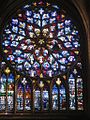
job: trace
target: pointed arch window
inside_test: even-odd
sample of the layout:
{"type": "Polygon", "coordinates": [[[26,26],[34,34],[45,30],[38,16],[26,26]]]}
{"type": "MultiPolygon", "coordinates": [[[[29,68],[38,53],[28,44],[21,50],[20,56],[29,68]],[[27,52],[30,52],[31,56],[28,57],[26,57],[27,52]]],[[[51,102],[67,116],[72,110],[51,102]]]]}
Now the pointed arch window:
{"type": "Polygon", "coordinates": [[[68,111],[73,110],[71,111],[79,110],[84,111],[84,103],[83,80],[83,72],[81,54],[80,43],[81,39],[81,35],[78,29],[78,27],[75,21],[67,12],[65,8],[64,9],[61,3],[61,6],[50,2],[37,1],[35,2],[29,2],[25,4],[12,16],[10,18],[4,26],[2,33],[2,44],[1,42],[3,56],[1,58],[0,62],[1,62],[0,66],[2,70],[0,74],[0,112],[14,112],[14,114],[20,113],[39,112],[53,112],[68,111]]]}
{"type": "Polygon", "coordinates": [[[30,82],[27,82],[26,78],[20,78],[20,79],[17,86],[17,92],[16,90],[17,94],[17,112],[22,111],[26,112],[27,111],[31,111],[31,108],[32,104],[31,106],[32,102],[31,101],[32,97],[31,90],[31,86],[30,82]]]}
{"type": "Polygon", "coordinates": [[[1,73],[0,84],[0,111],[3,112],[13,112],[14,110],[14,98],[15,92],[14,89],[15,91],[14,86],[15,88],[14,83],[14,77],[12,73],[8,75],[7,75],[3,73],[2,75],[1,73]]]}

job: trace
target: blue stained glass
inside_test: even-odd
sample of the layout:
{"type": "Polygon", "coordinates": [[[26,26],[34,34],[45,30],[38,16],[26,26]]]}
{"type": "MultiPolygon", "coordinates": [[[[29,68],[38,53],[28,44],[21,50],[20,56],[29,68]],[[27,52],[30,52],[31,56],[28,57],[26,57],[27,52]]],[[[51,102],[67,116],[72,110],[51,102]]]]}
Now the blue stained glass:
{"type": "Polygon", "coordinates": [[[75,79],[73,75],[74,74],[70,74],[69,81],[68,79],[69,87],[69,97],[70,95],[69,102],[69,107],[71,110],[75,110],[75,102],[76,104],[75,97],[75,79]]]}
{"type": "Polygon", "coordinates": [[[24,30],[20,28],[19,30],[19,34],[25,36],[25,31],[24,30]]]}
{"type": "Polygon", "coordinates": [[[40,110],[41,102],[40,91],[39,90],[35,90],[34,95],[34,108],[36,111],[40,110]]]}
{"type": "Polygon", "coordinates": [[[13,74],[9,74],[11,75],[8,77],[8,94],[7,98],[8,104],[8,111],[9,111],[13,110],[14,106],[14,78],[13,74]]]}
{"type": "Polygon", "coordinates": [[[15,18],[11,18],[10,22],[6,25],[4,30],[2,46],[5,54],[5,56],[7,51],[7,60],[11,63],[13,68],[17,67],[16,68],[16,69],[21,71],[22,73],[26,75],[27,74],[31,77],[37,76],[40,77],[42,72],[42,76],[44,77],[48,76],[49,77],[53,77],[57,75],[62,75],[66,70],[70,68],[71,65],[73,65],[79,55],[79,50],[80,46],[79,42],[80,36],[79,38],[79,33],[76,26],[73,24],[73,20],[66,15],[66,13],[57,12],[57,9],[61,10],[60,9],[57,5],[51,5],[48,3],[44,4],[46,3],[40,2],[39,4],[36,2],[29,5],[29,4],[21,8],[21,13],[16,12],[15,18]],[[70,51],[72,52],[68,52],[68,50],[70,51]],[[30,72],[33,71],[32,73],[30,72]]]}
{"type": "Polygon", "coordinates": [[[24,64],[24,67],[27,69],[25,70],[29,70],[31,68],[31,64],[26,61],[24,64]]]}
{"type": "Polygon", "coordinates": [[[70,56],[69,55],[68,60],[71,62],[75,61],[75,57],[74,56],[70,56]]]}
{"type": "Polygon", "coordinates": [[[41,7],[39,11],[42,16],[44,12],[44,11],[41,7]]]}
{"type": "Polygon", "coordinates": [[[60,87],[60,110],[66,110],[66,91],[64,86],[62,84],[60,87]]]}
{"type": "Polygon", "coordinates": [[[20,64],[24,62],[24,59],[20,57],[17,57],[15,60],[16,63],[20,64]]]}
{"type": "Polygon", "coordinates": [[[18,25],[18,19],[12,19],[12,24],[14,25],[18,25]]]}
{"type": "Polygon", "coordinates": [[[64,23],[58,23],[58,29],[60,29],[64,28],[64,23]]]}
{"type": "Polygon", "coordinates": [[[0,79],[0,111],[5,110],[6,104],[6,78],[5,74],[3,74],[0,79]]]}
{"type": "Polygon", "coordinates": [[[19,43],[20,42],[14,41],[12,41],[11,46],[16,47],[19,43]]]}
{"type": "Polygon", "coordinates": [[[51,18],[50,20],[50,24],[53,23],[57,22],[56,21],[56,18],[51,18]]]}
{"type": "Polygon", "coordinates": [[[6,78],[5,74],[3,74],[0,81],[2,84],[2,82],[6,82],[6,78]]]}
{"type": "Polygon", "coordinates": [[[78,31],[74,29],[72,32],[72,35],[78,35],[78,31]]]}
{"type": "Polygon", "coordinates": [[[27,50],[33,50],[34,48],[34,46],[33,45],[29,45],[27,48],[27,50]]]}
{"type": "Polygon", "coordinates": [[[40,68],[40,64],[37,62],[36,61],[33,65],[34,68],[36,69],[40,68]]]}
{"type": "Polygon", "coordinates": [[[70,55],[68,51],[62,51],[62,55],[65,57],[69,56],[70,55]]]}
{"type": "Polygon", "coordinates": [[[57,26],[51,26],[50,29],[52,32],[55,31],[55,27],[57,26]]]}
{"type": "Polygon", "coordinates": [[[26,11],[26,15],[30,17],[32,15],[32,11],[26,11]]]}
{"type": "Polygon", "coordinates": [[[19,44],[20,48],[23,50],[25,50],[27,47],[28,46],[24,44],[26,43],[21,43],[23,44],[19,44]]]}
{"type": "Polygon", "coordinates": [[[60,58],[58,57],[60,57],[58,53],[57,54],[53,53],[53,56],[58,59],[60,58]]]}
{"type": "Polygon", "coordinates": [[[27,47],[28,46],[24,44],[26,43],[21,43],[23,44],[19,44],[20,48],[20,49],[25,50],[27,47]]]}
{"type": "Polygon", "coordinates": [[[45,20],[43,20],[42,23],[42,27],[46,25],[47,25],[47,21],[45,20]]]}
{"type": "Polygon", "coordinates": [[[76,41],[77,42],[73,42],[74,47],[76,48],[80,47],[80,44],[76,41]]]}
{"type": "Polygon", "coordinates": [[[69,48],[73,46],[72,45],[70,42],[66,42],[65,44],[64,42],[65,47],[69,48]]]}
{"type": "Polygon", "coordinates": [[[62,58],[59,60],[57,61],[60,62],[62,64],[66,64],[68,62],[66,58],[62,58]]]}
{"type": "Polygon", "coordinates": [[[41,21],[37,19],[34,19],[34,24],[37,24],[40,28],[41,26],[41,21]]]}
{"type": "Polygon", "coordinates": [[[49,15],[50,14],[43,14],[42,19],[46,19],[50,18],[49,15]]]}
{"type": "Polygon", "coordinates": [[[29,85],[27,84],[25,87],[25,109],[27,110],[31,110],[31,89],[29,85]]]}
{"type": "MultiPolygon", "coordinates": [[[[65,10],[61,8],[57,5],[53,5],[46,2],[36,2],[26,5],[20,9],[16,12],[15,17],[10,17],[10,21],[4,26],[2,40],[2,48],[5,55],[6,60],[8,60],[10,65],[13,69],[17,70],[17,74],[19,70],[19,72],[25,76],[31,77],[33,81],[33,85],[38,84],[39,87],[32,86],[34,87],[34,89],[30,87],[31,83],[26,82],[22,80],[22,84],[18,83],[17,89],[16,102],[16,111],[27,112],[31,111],[31,107],[35,111],[45,111],[49,110],[49,103],[51,103],[52,110],[58,111],[67,109],[67,93],[66,88],[68,88],[69,95],[68,98],[69,102],[68,109],[73,110],[83,110],[84,105],[83,96],[83,81],[81,76],[81,72],[82,66],[81,61],[78,62],[80,55],[80,39],[79,34],[78,27],[74,25],[74,21],[67,14],[65,10]],[[48,78],[48,81],[44,82],[43,87],[38,83],[38,78],[44,80],[48,78]],[[58,82],[56,79],[57,76],[60,76],[60,80],[58,82]],[[66,82],[62,81],[67,79],[68,86],[66,86],[66,82]],[[49,94],[48,85],[51,85],[49,94]],[[52,81],[54,77],[56,81],[52,81]],[[49,84],[46,86],[44,85],[47,83],[49,84]],[[32,102],[32,97],[33,99],[33,105],[32,102]],[[52,102],[49,101],[51,98],[52,102]],[[65,83],[64,85],[61,83],[65,83]],[[65,75],[68,74],[68,76],[65,75]]],[[[14,83],[15,83],[13,74],[10,73],[6,76],[3,74],[0,79],[0,111],[10,112],[14,111],[14,96],[15,88],[14,83]]],[[[1,65],[5,68],[7,66],[1,65]]],[[[23,77],[20,77],[20,81],[21,79],[23,77]]]]}
{"type": "Polygon", "coordinates": [[[30,39],[26,39],[25,42],[26,44],[30,44],[31,42],[31,40],[30,39]]]}
{"type": "Polygon", "coordinates": [[[24,89],[22,84],[19,84],[17,91],[17,109],[18,111],[23,110],[23,99],[24,89]]]}
{"type": "Polygon", "coordinates": [[[17,56],[20,56],[22,52],[21,50],[15,50],[15,52],[13,54],[17,56]]]}
{"type": "Polygon", "coordinates": [[[13,83],[14,81],[14,77],[11,73],[10,76],[8,78],[8,83],[13,83]]]}
{"type": "Polygon", "coordinates": [[[66,26],[70,26],[71,24],[71,20],[65,20],[65,24],[66,26]]]}
{"type": "Polygon", "coordinates": [[[83,81],[81,77],[81,75],[80,77],[78,74],[76,83],[77,87],[77,98],[78,110],[83,110],[84,109],[83,106],[83,81]]]}
{"type": "Polygon", "coordinates": [[[48,50],[44,50],[43,55],[46,56],[48,55],[48,50]]]}
{"type": "Polygon", "coordinates": [[[52,18],[53,17],[57,16],[57,15],[56,11],[52,12],[51,13],[52,18]]]}
{"type": "Polygon", "coordinates": [[[60,65],[60,70],[62,71],[66,71],[66,66],[62,65],[60,65]]]}
{"type": "Polygon", "coordinates": [[[27,17],[27,22],[29,23],[33,23],[33,18],[27,17]]]}
{"type": "Polygon", "coordinates": [[[17,36],[16,39],[16,41],[20,41],[24,39],[24,37],[22,36],[17,36]]]}
{"type": "Polygon", "coordinates": [[[22,70],[23,65],[22,67],[22,65],[17,65],[16,67],[19,71],[22,70]]]}
{"type": "MultiPolygon", "coordinates": [[[[6,34],[10,34],[12,32],[8,29],[5,29],[6,34]]],[[[13,28],[12,27],[12,29],[13,29],[13,28]]]]}
{"type": "Polygon", "coordinates": [[[66,41],[65,37],[61,36],[58,34],[58,39],[64,42],[66,41]]]}
{"type": "Polygon", "coordinates": [[[64,35],[64,29],[60,29],[62,30],[59,30],[57,37],[64,35]]]}
{"type": "Polygon", "coordinates": [[[43,65],[44,69],[46,69],[46,70],[50,68],[50,64],[47,62],[46,61],[43,65]]]}
{"type": "Polygon", "coordinates": [[[14,33],[18,33],[18,27],[16,26],[12,26],[12,30],[14,33]]]}
{"type": "Polygon", "coordinates": [[[8,55],[10,56],[6,59],[12,61],[16,58],[12,55],[8,55]]]}
{"type": "Polygon", "coordinates": [[[40,55],[40,51],[39,50],[35,50],[35,55],[38,56],[40,55]]]}
{"type": "Polygon", "coordinates": [[[65,27],[65,34],[70,34],[71,30],[70,27],[65,27]]]}
{"type": "Polygon", "coordinates": [[[58,110],[58,89],[55,84],[52,89],[52,109],[54,110],[58,110]]]}
{"type": "Polygon", "coordinates": [[[51,77],[53,76],[54,72],[52,70],[48,70],[47,73],[48,76],[51,77]]]}
{"type": "Polygon", "coordinates": [[[59,67],[59,66],[57,62],[56,62],[50,66],[54,69],[52,70],[56,71],[59,67]]]}
{"type": "Polygon", "coordinates": [[[40,18],[40,14],[38,14],[34,13],[33,18],[41,19],[40,18]]]}
{"type": "Polygon", "coordinates": [[[11,41],[5,40],[3,44],[5,46],[9,46],[10,42],[11,41]]]}
{"type": "Polygon", "coordinates": [[[36,71],[34,70],[30,70],[30,75],[31,77],[35,77],[36,73],[36,71]]]}
{"type": "Polygon", "coordinates": [[[19,27],[25,29],[25,25],[27,25],[23,22],[19,22],[19,27]]]}
{"type": "Polygon", "coordinates": [[[43,90],[42,97],[43,109],[44,110],[48,110],[49,108],[49,95],[48,90],[43,90]]]}
{"type": "Polygon", "coordinates": [[[29,59],[32,65],[34,62],[34,56],[32,55],[30,56],[28,56],[28,61],[29,59]]]}
{"type": "Polygon", "coordinates": [[[29,31],[33,31],[33,26],[28,24],[27,27],[27,28],[29,31]]]}

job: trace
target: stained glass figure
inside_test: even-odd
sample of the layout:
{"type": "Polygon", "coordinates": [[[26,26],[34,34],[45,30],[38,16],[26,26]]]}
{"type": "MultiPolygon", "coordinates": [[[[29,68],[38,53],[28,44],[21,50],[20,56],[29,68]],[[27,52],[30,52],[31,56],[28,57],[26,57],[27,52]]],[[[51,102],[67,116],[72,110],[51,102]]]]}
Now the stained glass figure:
{"type": "Polygon", "coordinates": [[[83,110],[83,81],[81,77],[79,75],[77,78],[76,84],[77,82],[77,98],[78,110],[83,110]]]}
{"type": "Polygon", "coordinates": [[[58,89],[56,85],[54,85],[52,89],[52,110],[58,110],[58,89]]]}
{"type": "Polygon", "coordinates": [[[17,90],[17,110],[20,111],[24,109],[23,107],[25,106],[23,106],[24,100],[24,88],[23,84],[19,83],[17,90]]]}
{"type": "Polygon", "coordinates": [[[5,111],[6,107],[6,78],[5,74],[2,74],[1,78],[0,79],[0,111],[5,111]]]}
{"type": "Polygon", "coordinates": [[[7,90],[8,94],[7,98],[8,104],[8,111],[9,111],[13,110],[14,106],[14,78],[13,74],[10,74],[8,78],[8,85],[6,86],[8,86],[7,90]]]}
{"type": "Polygon", "coordinates": [[[25,89],[25,110],[31,110],[31,99],[32,101],[31,96],[31,89],[29,85],[30,84],[26,84],[25,89]]]}
{"type": "Polygon", "coordinates": [[[66,91],[64,85],[61,85],[59,90],[60,94],[60,110],[66,110],[66,91]]]}
{"type": "Polygon", "coordinates": [[[75,97],[75,79],[73,75],[74,74],[70,74],[69,81],[68,79],[69,87],[69,98],[70,96],[69,101],[69,107],[71,110],[75,110],[76,109],[75,105],[76,107],[75,102],[76,104],[75,97]]]}
{"type": "Polygon", "coordinates": [[[82,72],[82,65],[80,61],[76,64],[76,65],[74,69],[73,68],[73,73],[76,79],[76,87],[77,101],[77,109],[79,110],[83,110],[84,109],[83,102],[83,85],[82,72]]]}
{"type": "Polygon", "coordinates": [[[42,94],[42,109],[45,110],[49,110],[49,92],[47,87],[44,87],[42,94]]]}
{"type": "Polygon", "coordinates": [[[34,107],[35,111],[39,111],[41,108],[41,92],[39,88],[36,88],[34,91],[34,107]]]}

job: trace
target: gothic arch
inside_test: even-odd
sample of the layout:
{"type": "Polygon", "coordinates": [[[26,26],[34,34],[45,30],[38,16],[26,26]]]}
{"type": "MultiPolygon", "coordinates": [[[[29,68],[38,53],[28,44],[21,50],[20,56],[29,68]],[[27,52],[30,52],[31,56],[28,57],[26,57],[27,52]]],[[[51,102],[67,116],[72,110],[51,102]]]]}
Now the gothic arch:
{"type": "MultiPolygon", "coordinates": [[[[82,34],[85,30],[86,31],[84,35],[83,34],[82,39],[88,40],[87,39],[89,35],[87,31],[88,31],[88,26],[87,28],[88,22],[87,23],[85,22],[86,18],[86,14],[84,13],[84,9],[83,11],[81,6],[81,9],[78,2],[74,2],[72,1],[75,6],[76,7],[74,10],[72,3],[70,1],[71,4],[69,5],[72,5],[71,9],[70,8],[68,12],[70,12],[70,11],[73,7],[74,13],[76,13],[77,13],[78,16],[80,14],[81,16],[76,19],[79,20],[80,20],[81,26],[78,27],[79,29],[82,28],[82,30],[80,30],[82,34]],[[75,12],[75,9],[77,8],[79,12],[79,14],[77,12],[75,12]]],[[[85,55],[84,54],[82,58],[83,62],[84,63],[85,63],[84,67],[83,65],[84,71],[86,74],[84,77],[85,78],[87,79],[87,75],[86,71],[87,73],[87,63],[86,65],[87,61],[87,58],[86,53],[87,55],[87,50],[84,51],[82,48],[85,48],[83,47],[87,48],[87,43],[85,43],[85,41],[82,40],[81,44],[82,44],[81,48],[82,47],[81,49],[85,55]],[[83,46],[82,42],[84,42],[85,44],[83,46]]],[[[7,8],[7,12],[6,13],[5,11],[6,15],[4,16],[2,15],[5,19],[2,19],[2,20],[4,23],[6,19],[7,22],[8,17],[9,19],[9,15],[6,17],[4,17],[6,16],[9,11],[11,11],[13,7],[20,4],[20,3],[17,2],[13,4],[10,6],[14,6],[10,8],[7,8]]],[[[87,91],[86,86],[85,84],[84,89],[86,94],[86,89],[87,91]]],[[[87,112],[86,104],[85,102],[85,109],[87,112]]],[[[88,97],[85,95],[84,99],[85,99],[88,97]]],[[[68,3],[65,3],[66,6],[68,6],[68,3]]],[[[12,13],[13,12],[10,12],[10,16],[12,13]]],[[[81,111],[80,115],[82,113],[81,111]]],[[[65,2],[67,1],[62,1],[65,2]]],[[[18,8],[17,6],[16,9],[18,8]]],[[[56,114],[58,115],[57,112],[56,114]]],[[[51,2],[53,2],[52,0],[51,2]]],[[[66,89],[68,89],[67,87],[66,89]]],[[[58,1],[57,2],[58,4],[58,1]]],[[[3,23],[2,24],[3,26],[3,23]]],[[[62,115],[63,117],[63,114],[62,115]]]]}

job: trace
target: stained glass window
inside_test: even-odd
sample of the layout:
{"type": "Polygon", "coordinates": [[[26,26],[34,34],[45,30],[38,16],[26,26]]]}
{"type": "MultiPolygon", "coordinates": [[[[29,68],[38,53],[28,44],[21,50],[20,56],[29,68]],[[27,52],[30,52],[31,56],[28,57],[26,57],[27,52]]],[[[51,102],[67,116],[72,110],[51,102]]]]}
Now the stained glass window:
{"type": "Polygon", "coordinates": [[[7,87],[8,93],[6,94],[8,94],[7,98],[8,104],[8,111],[12,110],[14,106],[13,107],[14,103],[14,77],[11,73],[8,77],[8,82],[7,87]]]}
{"type": "Polygon", "coordinates": [[[6,66],[6,63],[2,61],[1,63],[1,67],[2,71],[0,75],[0,112],[4,112],[2,111],[7,112],[13,112],[14,108],[14,99],[15,91],[14,93],[15,88],[14,90],[15,87],[14,82],[14,74],[12,73],[10,73],[10,69],[6,66]]]}
{"type": "Polygon", "coordinates": [[[77,26],[75,20],[68,15],[66,10],[63,9],[62,4],[61,6],[48,2],[36,1],[22,6],[6,23],[2,32],[2,43],[1,43],[3,55],[0,58],[0,66],[1,70],[0,75],[0,112],[14,112],[15,114],[19,112],[23,113],[43,111],[50,111],[48,112],[55,111],[66,111],[84,110],[83,91],[83,74],[81,54],[80,47],[80,43],[81,37],[77,26]]]}
{"type": "Polygon", "coordinates": [[[5,74],[3,74],[0,81],[0,111],[5,110],[6,100],[6,78],[5,74]]]}
{"type": "Polygon", "coordinates": [[[48,85],[46,86],[44,86],[42,94],[42,109],[45,110],[49,110],[49,89],[48,85]]]}
{"type": "Polygon", "coordinates": [[[41,92],[39,88],[36,88],[34,91],[34,107],[35,111],[39,111],[41,108],[41,92]]]}
{"type": "Polygon", "coordinates": [[[4,31],[3,32],[3,40],[2,44],[3,50],[6,55],[6,59],[9,61],[13,68],[17,69],[16,70],[21,72],[21,73],[29,75],[31,77],[39,77],[42,75],[43,78],[48,77],[52,77],[58,75],[62,75],[68,69],[77,61],[79,53],[79,48],[80,46],[79,41],[80,37],[77,28],[74,24],[71,18],[67,18],[67,17],[58,6],[55,6],[47,3],[43,3],[43,5],[40,1],[40,3],[33,3],[30,5],[26,5],[22,7],[21,12],[18,12],[18,10],[16,15],[12,17],[11,21],[9,21],[5,27],[4,31]],[[31,8],[34,7],[34,9],[31,8]]]}
{"type": "Polygon", "coordinates": [[[52,109],[54,110],[58,110],[58,96],[59,92],[58,94],[58,89],[56,85],[54,85],[52,89],[52,109]]]}
{"type": "Polygon", "coordinates": [[[26,111],[30,111],[31,109],[31,100],[32,99],[31,95],[32,97],[31,92],[31,87],[30,82],[28,83],[26,79],[27,78],[21,78],[21,79],[18,84],[17,93],[17,111],[23,111],[21,110],[26,111]]]}
{"type": "Polygon", "coordinates": [[[60,87],[60,92],[59,90],[60,94],[60,110],[66,110],[66,91],[64,86],[62,84],[60,87]]]}
{"type": "Polygon", "coordinates": [[[23,107],[24,99],[24,87],[21,83],[18,85],[17,92],[17,110],[23,110],[23,109],[24,105],[23,107]]]}

